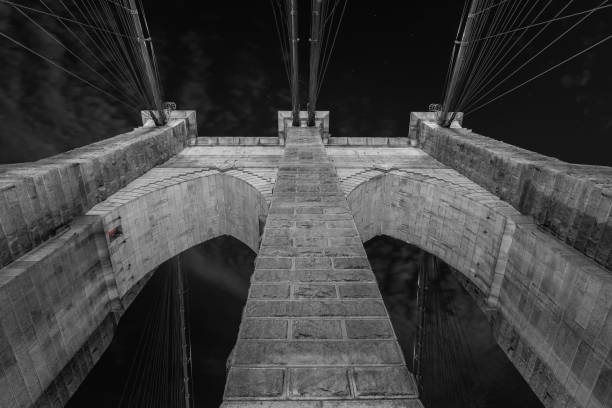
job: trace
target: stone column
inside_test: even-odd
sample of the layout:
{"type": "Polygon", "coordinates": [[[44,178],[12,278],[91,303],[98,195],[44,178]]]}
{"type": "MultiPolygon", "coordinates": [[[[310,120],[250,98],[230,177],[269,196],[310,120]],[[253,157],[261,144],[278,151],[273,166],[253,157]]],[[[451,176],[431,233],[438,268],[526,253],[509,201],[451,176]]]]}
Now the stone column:
{"type": "Polygon", "coordinates": [[[228,362],[228,374],[223,407],[421,407],[413,376],[407,369],[346,199],[340,190],[335,169],[324,148],[320,128],[288,128],[284,157],[280,165],[271,205],[237,343],[228,362]]]}

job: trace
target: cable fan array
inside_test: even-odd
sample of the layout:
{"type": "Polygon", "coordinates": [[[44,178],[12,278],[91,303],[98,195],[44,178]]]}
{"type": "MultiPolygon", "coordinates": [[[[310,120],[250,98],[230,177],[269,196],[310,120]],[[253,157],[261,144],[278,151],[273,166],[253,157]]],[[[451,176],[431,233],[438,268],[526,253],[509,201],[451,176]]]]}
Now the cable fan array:
{"type": "Polygon", "coordinates": [[[277,33],[279,39],[284,67],[291,90],[292,104],[292,111],[294,126],[299,126],[299,87],[298,70],[299,68],[297,50],[298,37],[297,0],[270,0],[276,27],[277,33]]]}
{"type": "Polygon", "coordinates": [[[312,20],[311,28],[310,45],[309,99],[308,108],[309,115],[308,126],[315,126],[315,113],[318,99],[331,58],[346,9],[348,0],[311,0],[312,20]]]}
{"type": "MultiPolygon", "coordinates": [[[[308,110],[309,114],[308,125],[314,127],[314,118],[317,102],[335,45],[343,18],[348,4],[348,0],[311,0],[312,21],[310,35],[309,93],[308,110]]],[[[297,0],[270,0],[272,8],[286,73],[291,89],[292,99],[293,121],[294,126],[299,126],[299,95],[298,72],[299,67],[298,54],[297,0]]]]}
{"type": "Polygon", "coordinates": [[[152,118],[158,125],[164,124],[166,120],[162,104],[162,94],[159,71],[145,13],[141,0],[110,0],[59,0],[55,1],[39,0],[28,5],[17,1],[0,0],[0,6],[9,7],[15,14],[23,19],[23,23],[30,24],[77,62],[79,66],[67,67],[46,52],[37,44],[31,44],[5,31],[0,31],[0,36],[15,45],[46,61],[70,76],[84,83],[126,107],[138,111],[142,109],[149,110],[152,118]],[[153,114],[152,109],[158,112],[153,114]]]}
{"type": "Polygon", "coordinates": [[[537,73],[529,72],[527,78],[521,78],[518,74],[529,69],[533,62],[583,24],[595,13],[612,8],[608,0],[600,1],[585,7],[585,1],[567,0],[562,1],[550,0],[468,0],[465,5],[461,22],[453,50],[444,89],[444,98],[439,118],[440,123],[444,126],[449,126],[457,112],[463,112],[467,115],[477,111],[610,40],[611,34],[571,54],[566,58],[537,73]]]}
{"type": "Polygon", "coordinates": [[[182,274],[179,255],[172,263],[170,270],[159,271],[164,274],[152,278],[162,280],[157,301],[147,316],[142,333],[118,407],[140,407],[144,408],[157,407],[193,407],[193,393],[188,379],[192,377],[189,335],[185,321],[183,291],[182,274]]]}

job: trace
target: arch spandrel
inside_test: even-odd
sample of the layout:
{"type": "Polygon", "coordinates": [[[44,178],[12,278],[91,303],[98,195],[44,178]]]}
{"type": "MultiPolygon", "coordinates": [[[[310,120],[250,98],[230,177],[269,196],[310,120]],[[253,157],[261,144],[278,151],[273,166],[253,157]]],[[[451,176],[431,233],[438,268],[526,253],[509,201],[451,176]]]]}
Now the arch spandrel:
{"type": "Polygon", "coordinates": [[[347,196],[363,241],[378,235],[387,235],[417,246],[435,255],[459,271],[487,297],[498,296],[491,291],[495,284],[496,268],[507,222],[505,216],[495,210],[510,207],[469,181],[461,183],[454,174],[433,169],[425,171],[406,171],[396,170],[379,174],[360,184],[351,191],[347,196]]]}
{"type": "Polygon", "coordinates": [[[190,176],[177,176],[162,183],[155,182],[147,184],[147,188],[138,185],[128,186],[110,198],[110,207],[103,202],[89,213],[101,216],[107,238],[111,261],[120,297],[129,292],[130,288],[162,263],[188,249],[220,235],[232,235],[254,251],[258,251],[260,235],[260,222],[267,214],[268,204],[262,192],[247,182],[235,176],[213,170],[195,173],[190,176]]]}

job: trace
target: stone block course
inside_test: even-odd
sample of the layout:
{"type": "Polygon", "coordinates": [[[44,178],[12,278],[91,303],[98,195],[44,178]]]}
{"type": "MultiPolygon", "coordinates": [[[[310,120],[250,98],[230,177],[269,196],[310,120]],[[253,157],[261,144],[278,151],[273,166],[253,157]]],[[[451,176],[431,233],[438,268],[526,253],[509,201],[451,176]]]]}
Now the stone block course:
{"type": "Polygon", "coordinates": [[[339,269],[369,269],[369,263],[366,256],[360,257],[345,257],[333,258],[334,268],[339,269]]]}
{"type": "Polygon", "coordinates": [[[290,294],[290,288],[288,284],[257,284],[251,286],[249,293],[249,298],[260,299],[278,299],[289,298],[290,294]]]}
{"type": "Polygon", "coordinates": [[[339,294],[341,298],[380,298],[380,292],[377,284],[342,284],[338,286],[339,294]]]}
{"type": "Polygon", "coordinates": [[[348,373],[346,368],[339,368],[317,367],[315,368],[295,368],[290,370],[290,376],[291,380],[290,387],[289,396],[293,398],[319,398],[323,397],[334,398],[346,398],[351,396],[348,373]]]}
{"type": "Polygon", "coordinates": [[[296,298],[338,298],[336,287],[337,286],[325,284],[298,284],[293,286],[293,296],[296,298]]]}
{"type": "Polygon", "coordinates": [[[357,395],[362,396],[417,396],[417,391],[416,384],[413,377],[408,371],[406,367],[375,367],[361,368],[359,367],[355,369],[355,380],[357,395]]]}
{"type": "Polygon", "coordinates": [[[233,368],[229,371],[225,394],[229,398],[263,398],[278,397],[282,395],[284,390],[284,381],[285,371],[280,369],[250,368],[233,368]]]}
{"type": "Polygon", "coordinates": [[[363,320],[359,319],[353,319],[349,320],[346,320],[346,329],[348,338],[355,339],[389,339],[395,337],[390,322],[385,319],[367,319],[363,320]]]}
{"type": "Polygon", "coordinates": [[[342,332],[342,321],[334,319],[311,319],[307,320],[294,320],[292,326],[292,339],[340,339],[343,337],[342,332]]]}
{"type": "Polygon", "coordinates": [[[240,337],[247,339],[286,339],[288,334],[288,329],[289,321],[280,319],[245,319],[242,324],[240,330],[240,337]]]}
{"type": "Polygon", "coordinates": [[[254,282],[277,282],[281,281],[310,282],[358,282],[362,281],[367,282],[371,282],[375,281],[373,274],[366,270],[291,270],[289,271],[256,269],[252,278],[254,282]]]}
{"type": "Polygon", "coordinates": [[[326,299],[322,300],[299,299],[293,300],[257,300],[253,299],[248,302],[245,308],[245,315],[249,317],[314,317],[319,316],[323,317],[346,316],[385,316],[386,311],[382,300],[367,299],[353,300],[330,300],[326,299]]]}
{"type": "Polygon", "coordinates": [[[308,365],[376,365],[395,364],[400,365],[404,364],[403,358],[396,340],[348,340],[344,341],[322,340],[315,341],[311,340],[278,341],[270,340],[250,340],[242,339],[237,342],[232,359],[232,364],[236,366],[285,366],[308,365]]]}
{"type": "Polygon", "coordinates": [[[323,269],[331,267],[331,259],[328,257],[317,257],[310,256],[306,257],[299,257],[295,258],[295,269],[323,269]]]}

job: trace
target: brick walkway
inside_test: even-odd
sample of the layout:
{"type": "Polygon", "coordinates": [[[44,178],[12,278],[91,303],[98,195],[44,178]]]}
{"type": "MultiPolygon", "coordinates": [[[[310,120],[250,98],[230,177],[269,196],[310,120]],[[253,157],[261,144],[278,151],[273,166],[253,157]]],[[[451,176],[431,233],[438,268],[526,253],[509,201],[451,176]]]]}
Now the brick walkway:
{"type": "Polygon", "coordinates": [[[340,190],[335,169],[324,148],[318,129],[294,128],[288,131],[284,155],[278,173],[269,214],[237,343],[228,363],[229,370],[223,407],[421,407],[412,374],[407,370],[367,257],[344,195],[340,190]]]}

